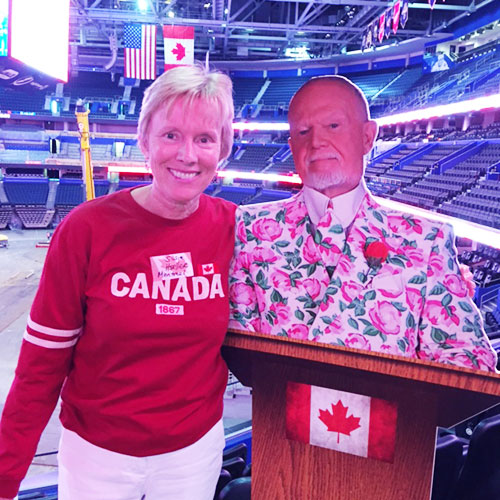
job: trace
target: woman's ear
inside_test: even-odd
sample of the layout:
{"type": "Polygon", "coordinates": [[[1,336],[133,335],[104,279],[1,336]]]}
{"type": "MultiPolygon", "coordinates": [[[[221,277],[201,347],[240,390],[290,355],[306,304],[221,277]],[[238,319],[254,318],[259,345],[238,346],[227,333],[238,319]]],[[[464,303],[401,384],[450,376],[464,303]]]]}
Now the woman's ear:
{"type": "Polygon", "coordinates": [[[140,149],[146,160],[150,159],[149,158],[149,147],[148,142],[146,138],[139,138],[138,141],[138,145],[140,149]]]}

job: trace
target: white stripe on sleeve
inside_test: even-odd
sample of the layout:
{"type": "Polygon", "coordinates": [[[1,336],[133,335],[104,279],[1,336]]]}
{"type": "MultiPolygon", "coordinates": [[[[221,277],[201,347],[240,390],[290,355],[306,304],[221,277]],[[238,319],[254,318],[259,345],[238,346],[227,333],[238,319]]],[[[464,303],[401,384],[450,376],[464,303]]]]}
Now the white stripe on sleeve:
{"type": "Polygon", "coordinates": [[[70,330],[56,329],[44,326],[39,324],[35,322],[29,316],[27,323],[30,328],[40,333],[57,337],[72,337],[81,333],[82,329],[81,327],[76,329],[70,330]]]}
{"type": "Polygon", "coordinates": [[[27,341],[31,343],[42,347],[55,349],[59,349],[71,347],[78,341],[78,337],[70,341],[62,342],[51,341],[39,338],[32,335],[25,331],[23,338],[27,341]]]}

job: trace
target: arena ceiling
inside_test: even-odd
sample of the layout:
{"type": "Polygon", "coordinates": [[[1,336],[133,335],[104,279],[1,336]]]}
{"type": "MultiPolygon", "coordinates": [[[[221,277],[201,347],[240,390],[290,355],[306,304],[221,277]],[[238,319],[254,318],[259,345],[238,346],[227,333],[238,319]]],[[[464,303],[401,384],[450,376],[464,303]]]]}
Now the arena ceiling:
{"type": "MultiPolygon", "coordinates": [[[[120,71],[123,66],[122,36],[124,24],[128,22],[149,23],[160,25],[186,25],[195,27],[195,57],[203,60],[208,50],[212,61],[221,64],[223,60],[231,67],[250,67],[264,62],[290,60],[287,49],[305,48],[309,60],[327,61],[360,48],[365,29],[393,4],[393,0],[188,0],[142,0],[144,8],[139,10],[139,0],[71,0],[70,37],[72,68],[84,69],[104,67],[113,71],[120,71]]],[[[423,49],[424,45],[448,38],[467,21],[480,18],[498,7],[499,0],[437,0],[432,10],[427,0],[410,0],[407,25],[378,45],[375,52],[391,46],[391,50],[396,51],[398,46],[406,53],[423,49]]],[[[163,59],[160,29],[158,35],[157,60],[163,59]]]]}

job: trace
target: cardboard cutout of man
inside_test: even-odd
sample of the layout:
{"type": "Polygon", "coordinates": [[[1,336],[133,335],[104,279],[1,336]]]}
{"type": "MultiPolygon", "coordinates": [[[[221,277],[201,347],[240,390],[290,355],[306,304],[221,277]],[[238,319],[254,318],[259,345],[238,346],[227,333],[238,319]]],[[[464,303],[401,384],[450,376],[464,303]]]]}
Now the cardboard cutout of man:
{"type": "Polygon", "coordinates": [[[235,252],[230,279],[231,328],[320,342],[440,362],[489,371],[495,371],[496,355],[484,332],[480,314],[470,297],[457,263],[453,232],[450,225],[383,208],[374,201],[363,182],[364,156],[370,152],[377,134],[377,123],[370,120],[368,105],[360,89],[342,76],[314,78],[302,86],[292,99],[289,110],[290,134],[289,142],[297,171],[305,187],[297,194],[286,200],[240,207],[237,211],[235,252]]]}

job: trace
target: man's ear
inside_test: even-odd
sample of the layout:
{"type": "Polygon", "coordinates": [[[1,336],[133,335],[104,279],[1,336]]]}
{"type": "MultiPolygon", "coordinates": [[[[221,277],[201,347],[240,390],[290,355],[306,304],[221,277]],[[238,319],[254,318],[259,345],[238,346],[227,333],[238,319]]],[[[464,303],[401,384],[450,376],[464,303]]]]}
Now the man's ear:
{"type": "Polygon", "coordinates": [[[376,138],[378,133],[378,126],[375,120],[367,120],[363,125],[363,154],[365,155],[369,153],[373,147],[376,138]]]}
{"type": "Polygon", "coordinates": [[[291,135],[288,139],[288,143],[291,153],[292,151],[292,157],[293,155],[293,145],[291,137],[291,135]]]}

